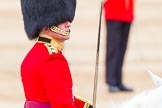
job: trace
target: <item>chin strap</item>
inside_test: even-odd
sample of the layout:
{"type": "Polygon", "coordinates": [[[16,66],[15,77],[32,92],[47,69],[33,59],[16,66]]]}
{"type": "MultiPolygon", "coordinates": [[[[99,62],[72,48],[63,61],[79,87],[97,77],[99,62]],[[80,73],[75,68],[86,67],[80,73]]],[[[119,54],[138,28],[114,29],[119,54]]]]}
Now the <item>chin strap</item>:
{"type": "Polygon", "coordinates": [[[51,26],[50,29],[52,32],[65,36],[69,36],[70,35],[70,31],[66,31],[62,30],[55,26],[51,26]]]}
{"type": "Polygon", "coordinates": [[[99,61],[99,51],[100,47],[99,49],[100,45],[100,33],[101,29],[102,15],[102,11],[104,0],[101,2],[100,13],[99,23],[98,34],[97,46],[96,59],[95,72],[94,80],[94,84],[93,97],[93,108],[96,108],[96,104],[97,90],[98,77],[98,73],[99,61]]]}

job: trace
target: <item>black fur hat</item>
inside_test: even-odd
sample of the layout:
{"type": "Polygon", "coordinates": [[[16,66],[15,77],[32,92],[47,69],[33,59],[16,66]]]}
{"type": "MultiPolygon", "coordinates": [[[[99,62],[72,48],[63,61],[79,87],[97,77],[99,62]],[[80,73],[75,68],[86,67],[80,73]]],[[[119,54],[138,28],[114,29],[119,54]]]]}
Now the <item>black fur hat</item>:
{"type": "Polygon", "coordinates": [[[39,33],[43,27],[49,27],[54,25],[56,26],[60,23],[67,21],[68,21],[72,22],[75,14],[76,2],[76,0],[21,0],[21,6],[23,17],[25,30],[29,39],[31,40],[38,37],[39,33]]]}

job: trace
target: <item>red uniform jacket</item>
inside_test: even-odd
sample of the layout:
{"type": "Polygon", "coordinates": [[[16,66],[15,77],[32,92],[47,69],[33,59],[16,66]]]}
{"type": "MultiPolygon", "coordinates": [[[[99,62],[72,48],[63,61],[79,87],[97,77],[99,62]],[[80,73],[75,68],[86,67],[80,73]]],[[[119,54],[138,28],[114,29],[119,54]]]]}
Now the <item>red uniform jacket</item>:
{"type": "Polygon", "coordinates": [[[107,0],[104,5],[105,15],[105,19],[108,20],[114,20],[128,22],[132,22],[134,18],[134,12],[133,14],[134,10],[133,11],[134,7],[134,0],[107,0]]]}
{"type": "Polygon", "coordinates": [[[80,105],[78,105],[79,101],[74,102],[72,91],[72,80],[71,75],[67,61],[60,51],[57,53],[50,54],[48,50],[52,50],[54,49],[50,49],[45,46],[48,43],[42,42],[37,42],[30,51],[27,55],[22,63],[21,68],[21,75],[24,89],[25,95],[27,101],[45,102],[49,102],[51,104],[51,108],[83,108],[84,104],[80,105]],[[77,105],[82,106],[83,107],[77,107],[77,105]]]}

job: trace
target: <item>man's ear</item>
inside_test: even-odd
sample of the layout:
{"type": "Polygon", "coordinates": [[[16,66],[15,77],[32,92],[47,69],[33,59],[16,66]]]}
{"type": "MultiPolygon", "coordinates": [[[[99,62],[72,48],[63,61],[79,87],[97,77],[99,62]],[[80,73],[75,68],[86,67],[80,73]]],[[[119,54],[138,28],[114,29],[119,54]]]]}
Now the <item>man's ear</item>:
{"type": "Polygon", "coordinates": [[[152,79],[155,84],[156,87],[162,86],[162,78],[161,78],[150,71],[148,69],[148,72],[152,79]]]}

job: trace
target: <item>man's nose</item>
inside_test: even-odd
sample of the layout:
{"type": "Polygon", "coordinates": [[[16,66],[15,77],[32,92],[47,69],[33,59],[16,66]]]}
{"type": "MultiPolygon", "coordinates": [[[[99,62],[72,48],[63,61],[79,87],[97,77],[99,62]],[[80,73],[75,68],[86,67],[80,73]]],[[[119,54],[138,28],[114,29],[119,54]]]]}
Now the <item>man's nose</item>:
{"type": "Polygon", "coordinates": [[[70,27],[71,25],[71,24],[68,20],[66,23],[66,27],[70,27]]]}

